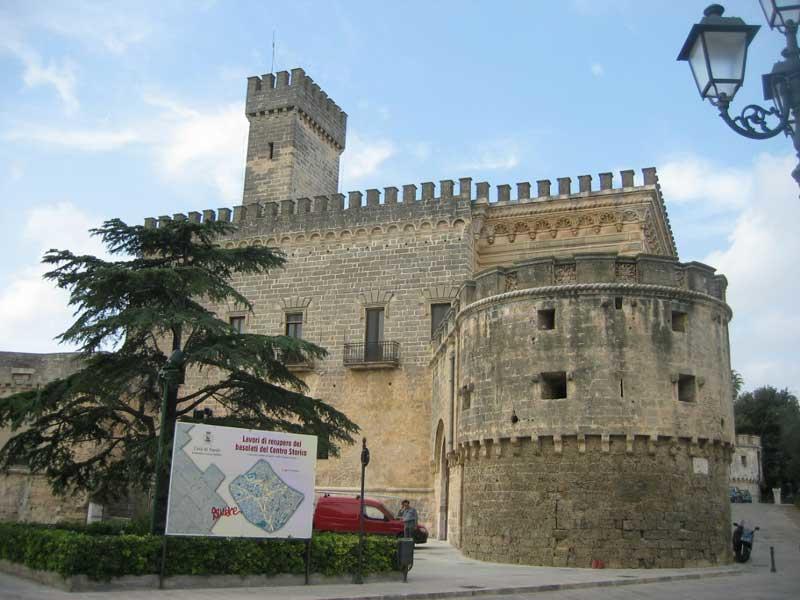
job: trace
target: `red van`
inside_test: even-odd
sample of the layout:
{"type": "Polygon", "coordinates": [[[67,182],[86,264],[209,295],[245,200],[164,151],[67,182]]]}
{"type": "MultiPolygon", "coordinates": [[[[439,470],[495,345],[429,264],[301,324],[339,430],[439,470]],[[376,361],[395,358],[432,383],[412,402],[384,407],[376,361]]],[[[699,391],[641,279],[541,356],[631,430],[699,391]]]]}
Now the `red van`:
{"type": "MultiPolygon", "coordinates": [[[[352,497],[324,495],[318,499],[315,509],[313,523],[314,530],[320,531],[359,533],[359,513],[360,499],[352,497]]],[[[395,518],[381,502],[365,498],[364,521],[365,532],[369,534],[391,535],[399,537],[403,535],[404,527],[402,520],[395,518]]],[[[428,530],[423,526],[417,525],[414,535],[415,543],[426,543],[428,536],[428,530]]]]}

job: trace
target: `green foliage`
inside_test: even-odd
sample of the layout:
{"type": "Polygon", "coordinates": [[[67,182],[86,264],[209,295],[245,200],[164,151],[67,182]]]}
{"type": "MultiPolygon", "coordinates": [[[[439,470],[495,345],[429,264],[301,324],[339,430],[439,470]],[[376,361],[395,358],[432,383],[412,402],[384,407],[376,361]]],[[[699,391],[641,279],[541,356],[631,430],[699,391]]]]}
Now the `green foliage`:
{"type": "Polygon", "coordinates": [[[733,391],[733,400],[736,401],[740,394],[743,388],[744,384],[744,380],[741,374],[732,368],[731,373],[731,379],[733,391]]]}
{"type": "MultiPolygon", "coordinates": [[[[65,577],[85,573],[91,580],[106,580],[124,575],[138,575],[159,573],[162,538],[158,536],[129,534],[121,525],[102,527],[71,525],[47,526],[17,523],[0,523],[0,559],[23,564],[33,569],[55,572],[65,577]]],[[[303,574],[305,570],[305,544],[301,541],[236,538],[170,537],[167,543],[167,575],[215,575],[219,574],[254,575],[303,574]]],[[[323,533],[312,537],[311,572],[332,576],[354,574],[357,564],[358,535],[323,533]]],[[[396,571],[396,539],[388,536],[367,536],[364,555],[365,574],[396,571]]]]}
{"type": "MultiPolygon", "coordinates": [[[[324,348],[290,337],[237,333],[223,317],[229,306],[251,310],[251,304],[230,282],[243,276],[266,276],[271,269],[282,268],[286,258],[276,249],[267,247],[221,248],[217,240],[235,229],[230,223],[174,221],[153,229],[112,220],[91,232],[100,237],[115,260],[76,255],[66,250],[49,250],[42,261],[54,268],[44,276],[70,293],[70,301],[77,319],[59,338],[81,347],[83,367],[75,373],[38,389],[0,398],[0,428],[9,427],[16,433],[0,450],[0,470],[21,463],[46,476],[57,494],[84,490],[99,502],[113,501],[133,489],[148,491],[153,484],[162,390],[159,372],[174,349],[183,350],[185,371],[202,375],[196,387],[172,385],[168,394],[165,421],[169,437],[176,421],[209,401],[221,407],[229,424],[247,428],[319,435],[320,453],[336,455],[341,445],[351,443],[359,427],[326,402],[304,395],[308,387],[281,362],[284,355],[308,361],[326,356],[324,348]]],[[[163,488],[156,503],[163,518],[166,501],[163,488]]],[[[171,453],[167,449],[164,467],[158,476],[164,482],[171,453]]]]}
{"type": "Polygon", "coordinates": [[[764,484],[767,489],[782,487],[784,493],[796,493],[800,488],[800,406],[797,398],[786,389],[780,391],[770,385],[748,392],[742,393],[734,404],[736,432],[740,434],[761,435],[762,451],[762,465],[764,477],[764,484]]]}

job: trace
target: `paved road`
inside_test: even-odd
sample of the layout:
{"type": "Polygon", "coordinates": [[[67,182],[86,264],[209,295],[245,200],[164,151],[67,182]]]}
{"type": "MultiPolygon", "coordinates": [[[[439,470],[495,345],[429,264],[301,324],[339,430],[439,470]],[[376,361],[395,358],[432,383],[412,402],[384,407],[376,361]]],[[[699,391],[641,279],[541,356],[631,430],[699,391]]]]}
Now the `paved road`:
{"type": "Polygon", "coordinates": [[[756,535],[751,561],[745,565],[743,573],[733,576],[628,586],[499,596],[483,596],[482,600],[568,600],[644,600],[771,600],[800,598],[800,512],[795,507],[754,504],[732,505],[734,520],[743,519],[761,528],[756,535]],[[770,545],[775,548],[776,572],[770,573],[770,545]]]}

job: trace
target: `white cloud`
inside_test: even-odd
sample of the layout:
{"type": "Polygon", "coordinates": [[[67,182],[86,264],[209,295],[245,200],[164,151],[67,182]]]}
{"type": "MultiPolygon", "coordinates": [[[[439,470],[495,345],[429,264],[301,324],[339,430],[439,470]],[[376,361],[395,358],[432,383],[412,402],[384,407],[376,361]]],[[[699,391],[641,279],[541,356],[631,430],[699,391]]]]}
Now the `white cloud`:
{"type": "Polygon", "coordinates": [[[598,63],[593,63],[595,64],[592,64],[590,69],[592,74],[596,77],[601,77],[605,74],[605,70],[602,64],[598,63]]]}
{"type": "Polygon", "coordinates": [[[148,14],[148,9],[144,4],[102,0],[70,0],[66,2],[38,3],[34,2],[18,3],[0,10],[0,17],[4,11],[19,30],[29,30],[42,29],[60,36],[76,40],[90,47],[99,47],[104,51],[119,54],[128,50],[130,46],[140,43],[152,33],[154,26],[148,14]]]}
{"type": "Polygon", "coordinates": [[[517,166],[520,162],[518,145],[515,141],[506,139],[487,144],[482,148],[474,153],[474,156],[455,166],[456,170],[471,171],[496,170],[508,170],[517,166]]]}
{"type": "MultiPolygon", "coordinates": [[[[43,352],[66,351],[71,349],[57,344],[53,339],[72,323],[72,310],[68,305],[68,293],[41,277],[49,268],[40,264],[28,264],[19,269],[0,287],[0,339],[3,346],[0,350],[10,350],[28,352],[43,352]]],[[[26,242],[35,246],[38,257],[51,248],[69,249],[76,253],[86,253],[101,256],[105,255],[100,241],[89,236],[88,229],[99,225],[101,220],[79,210],[68,201],[29,210],[24,217],[21,242],[26,242]]]]}
{"type": "Polygon", "coordinates": [[[752,202],[755,191],[754,172],[750,167],[746,169],[727,167],[714,164],[707,160],[693,155],[685,155],[670,159],[658,169],[660,181],[666,198],[671,202],[684,204],[693,203],[704,203],[716,209],[729,210],[742,209],[752,202]]]}
{"type": "Polygon", "coordinates": [[[51,61],[45,64],[37,52],[25,44],[9,39],[0,42],[0,48],[4,48],[16,56],[24,64],[23,81],[26,87],[52,86],[60,98],[66,113],[73,114],[79,109],[79,103],[75,90],[76,84],[76,68],[73,62],[68,58],[64,58],[59,61],[51,61]]]}
{"type": "Polygon", "coordinates": [[[89,152],[105,152],[118,151],[134,144],[146,146],[151,151],[156,169],[166,179],[172,182],[183,183],[188,181],[205,183],[217,189],[223,200],[238,203],[241,199],[248,126],[242,105],[238,103],[200,109],[190,108],[179,101],[157,93],[146,93],[143,98],[146,103],[161,110],[149,118],[119,129],[95,128],[74,129],[55,127],[21,125],[3,134],[2,138],[11,141],[36,143],[52,147],[89,152]]]}
{"type": "Polygon", "coordinates": [[[245,162],[248,125],[241,103],[230,104],[203,112],[189,109],[177,102],[149,95],[148,102],[168,110],[161,117],[160,133],[154,136],[158,141],[153,147],[159,169],[169,179],[175,181],[206,181],[216,187],[224,200],[238,203],[241,199],[243,184],[243,166],[245,162]]]}
{"type": "Polygon", "coordinates": [[[748,168],[726,168],[701,158],[687,156],[658,170],[666,201],[693,202],[731,211],[735,214],[734,225],[728,236],[726,246],[710,253],[703,261],[718,269],[729,281],[727,300],[735,314],[730,326],[732,358],[732,366],[743,374],[748,389],[767,384],[800,390],[800,352],[796,344],[800,336],[800,321],[795,308],[800,274],[797,258],[800,253],[800,244],[793,216],[798,212],[798,189],[790,174],[796,160],[793,156],[761,154],[748,168]]]}
{"type": "Polygon", "coordinates": [[[375,174],[384,162],[396,154],[395,145],[388,139],[370,139],[353,132],[348,135],[348,147],[342,157],[342,180],[348,185],[353,185],[363,178],[375,174]]]}
{"type": "Polygon", "coordinates": [[[138,133],[130,129],[119,130],[65,129],[38,127],[26,127],[22,126],[12,130],[4,134],[4,138],[11,141],[22,141],[39,143],[44,145],[61,147],[90,152],[116,150],[122,147],[142,140],[138,133]]]}

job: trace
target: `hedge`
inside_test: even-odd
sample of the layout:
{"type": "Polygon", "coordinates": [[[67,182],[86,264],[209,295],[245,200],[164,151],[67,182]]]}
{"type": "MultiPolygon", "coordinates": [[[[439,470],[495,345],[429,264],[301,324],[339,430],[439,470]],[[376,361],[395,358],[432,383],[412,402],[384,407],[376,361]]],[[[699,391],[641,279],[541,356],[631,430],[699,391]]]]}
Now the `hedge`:
{"type": "MultiPolygon", "coordinates": [[[[155,574],[160,571],[162,536],[128,534],[126,527],[45,526],[19,523],[0,523],[0,559],[23,564],[31,569],[55,572],[65,577],[84,574],[93,580],[108,580],[116,576],[155,574]]],[[[253,575],[304,574],[305,570],[305,544],[301,541],[243,538],[169,537],[167,544],[166,575],[215,575],[220,574],[253,575]]],[[[313,535],[311,551],[311,572],[331,576],[347,575],[356,572],[358,535],[323,533],[313,535]]],[[[385,536],[368,536],[365,543],[364,574],[397,570],[396,561],[397,539],[385,536]]]]}

